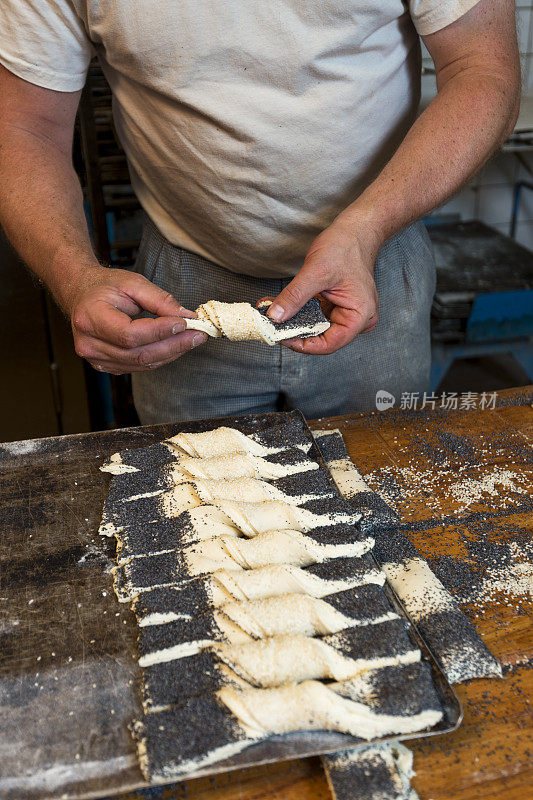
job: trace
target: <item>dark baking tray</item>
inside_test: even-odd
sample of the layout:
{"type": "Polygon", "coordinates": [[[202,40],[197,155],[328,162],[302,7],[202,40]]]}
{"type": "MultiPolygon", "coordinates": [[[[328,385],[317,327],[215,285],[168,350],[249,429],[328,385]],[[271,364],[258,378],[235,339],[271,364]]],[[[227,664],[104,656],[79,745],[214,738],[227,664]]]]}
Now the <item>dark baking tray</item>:
{"type": "MultiPolygon", "coordinates": [[[[136,623],[128,605],[119,604],[113,593],[110,570],[114,557],[114,542],[99,538],[97,531],[110,477],[98,471],[103,459],[118,450],[146,446],[181,431],[201,431],[227,424],[248,433],[295,418],[305,426],[312,443],[310,455],[317,460],[335,485],[301,413],[294,412],[235,417],[101,432],[0,445],[0,754],[0,800],[82,800],[145,787],[127,725],[140,711],[136,682],[140,674],[135,659],[136,623]]],[[[272,737],[236,756],[195,773],[195,777],[280,760],[323,754],[363,743],[344,734],[311,732],[272,737]]],[[[430,731],[403,736],[385,737],[382,741],[424,737],[453,731],[460,723],[462,715],[458,699],[414,624],[411,630],[431,668],[444,711],[444,719],[430,731]]],[[[389,586],[386,590],[398,613],[408,616],[389,586]]]]}

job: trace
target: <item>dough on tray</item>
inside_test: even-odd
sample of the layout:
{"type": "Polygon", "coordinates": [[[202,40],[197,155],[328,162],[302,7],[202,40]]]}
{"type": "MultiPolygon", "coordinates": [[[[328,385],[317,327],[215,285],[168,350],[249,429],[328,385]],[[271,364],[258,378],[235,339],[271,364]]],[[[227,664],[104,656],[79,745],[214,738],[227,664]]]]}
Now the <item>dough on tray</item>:
{"type": "Polygon", "coordinates": [[[272,735],[301,730],[327,730],[347,733],[364,740],[386,735],[421,731],[434,725],[442,718],[442,710],[426,665],[417,664],[407,667],[392,667],[398,674],[393,683],[395,691],[391,696],[391,674],[369,678],[367,673],[362,674],[357,686],[353,681],[328,685],[312,680],[270,689],[240,688],[236,685],[228,685],[216,692],[195,696],[178,705],[174,705],[146,715],[133,726],[141,767],[145,776],[154,782],[164,782],[195,771],[242,751],[247,747],[272,735]]]}
{"type": "MultiPolygon", "coordinates": [[[[233,630],[241,642],[198,640],[193,642],[175,642],[171,628],[173,624],[141,628],[139,643],[141,656],[139,662],[142,667],[172,661],[182,660],[182,669],[193,674],[197,671],[189,659],[205,648],[209,648],[214,661],[221,660],[241,677],[257,686],[271,686],[313,678],[325,678],[333,680],[345,680],[362,670],[399,663],[411,663],[420,659],[420,650],[411,643],[403,621],[393,615],[389,618],[364,625],[358,625],[318,638],[295,633],[275,635],[267,638],[254,640],[234,623],[233,630]]],[[[271,630],[290,628],[291,624],[271,620],[271,630]]],[[[333,608],[329,613],[331,623],[339,619],[333,608]]]]}
{"type": "Polygon", "coordinates": [[[176,614],[189,617],[204,611],[206,607],[217,607],[233,600],[252,600],[292,593],[301,593],[320,598],[371,582],[381,587],[386,579],[384,573],[363,558],[341,558],[300,568],[285,564],[265,567],[244,571],[219,570],[215,573],[178,584],[174,581],[156,580],[150,571],[146,577],[146,585],[129,585],[123,570],[117,569],[115,575],[115,590],[121,601],[133,600],[134,608],[139,619],[154,613],[176,614]]]}
{"type": "MultiPolygon", "coordinates": [[[[99,532],[117,539],[117,566],[113,569],[115,592],[121,601],[131,601],[139,628],[138,648],[144,715],[133,727],[144,775],[154,782],[176,778],[210,764],[274,734],[308,730],[339,731],[364,739],[421,730],[436,723],[442,715],[427,666],[420,663],[421,653],[382,588],[386,577],[367,553],[375,545],[368,517],[377,517],[366,496],[372,494],[359,476],[347,478],[348,462],[340,448],[337,432],[322,434],[321,443],[331,454],[343,488],[359,503],[360,510],[338,496],[333,481],[312,456],[309,433],[294,414],[286,424],[260,428],[254,420],[244,419],[245,433],[227,425],[192,434],[185,429],[161,443],[112,455],[102,469],[114,473],[99,532]]],[[[276,327],[264,313],[247,305],[210,302],[198,309],[198,319],[187,324],[235,340],[260,340],[272,344],[290,336],[315,335],[329,326],[317,301],[311,301],[296,318],[276,327]]]]}
{"type": "Polygon", "coordinates": [[[191,433],[181,432],[167,439],[164,443],[170,450],[179,455],[185,455],[201,458],[207,458],[219,456],[228,456],[238,453],[247,453],[261,457],[265,457],[276,454],[291,448],[297,448],[307,453],[311,446],[299,420],[293,420],[285,424],[271,427],[250,434],[246,434],[232,427],[220,426],[207,431],[191,433]]]}
{"type": "Polygon", "coordinates": [[[178,569],[184,576],[193,577],[223,569],[253,569],[267,565],[286,564],[302,567],[340,557],[358,557],[369,551],[373,545],[374,540],[370,537],[337,534],[337,529],[345,526],[331,526],[331,528],[315,529],[307,533],[291,530],[284,530],[265,532],[250,539],[222,536],[196,543],[184,548],[177,556],[179,563],[178,569]]]}
{"type": "Polygon", "coordinates": [[[259,451],[259,455],[264,454],[268,457],[275,456],[287,450],[299,449],[304,452],[309,451],[311,444],[299,418],[293,418],[286,422],[268,425],[247,436],[236,429],[222,426],[197,434],[185,434],[179,440],[180,434],[163,441],[143,447],[128,449],[112,454],[99,469],[115,475],[121,475],[128,472],[153,470],[175,461],[177,455],[188,454],[199,458],[200,454],[193,442],[199,442],[198,446],[212,451],[211,455],[226,457],[232,453],[249,453],[259,451]],[[184,449],[174,440],[187,442],[184,449]],[[226,450],[223,445],[229,441],[230,450],[226,450]]]}
{"type": "Polygon", "coordinates": [[[300,473],[319,469],[318,463],[306,457],[300,450],[293,448],[278,454],[274,454],[269,457],[256,456],[249,453],[235,453],[231,455],[221,455],[202,459],[191,456],[180,456],[170,470],[173,480],[181,480],[181,475],[185,474],[193,478],[228,479],[246,477],[252,477],[268,480],[274,480],[300,473]]]}
{"type": "Polygon", "coordinates": [[[134,558],[113,570],[115,591],[121,602],[136,598],[135,603],[149,605],[150,598],[141,599],[140,595],[168,588],[174,596],[174,603],[198,608],[200,602],[216,607],[230,600],[251,600],[291,593],[300,593],[321,597],[366,583],[384,584],[385,574],[362,557],[338,558],[300,568],[286,563],[255,568],[250,570],[222,569],[198,578],[179,582],[179,554],[174,561],[164,551],[149,557],[134,558]]]}
{"type": "Polygon", "coordinates": [[[175,645],[188,645],[187,651],[191,653],[219,642],[242,644],[257,639],[292,634],[307,636],[327,635],[362,625],[375,625],[398,617],[376,585],[369,585],[330,595],[325,599],[313,598],[303,594],[277,596],[256,601],[229,602],[215,609],[208,609],[203,613],[191,618],[172,619],[170,614],[153,614],[140,620],[139,631],[139,650],[143,656],[159,652],[175,645]]]}
{"type": "Polygon", "coordinates": [[[318,300],[314,298],[307,302],[295,316],[283,323],[274,323],[265,315],[272,301],[264,301],[256,309],[249,303],[227,303],[211,300],[196,309],[197,319],[186,319],[187,328],[203,331],[213,338],[225,337],[233,341],[261,341],[271,346],[287,339],[295,337],[306,338],[319,335],[329,329],[331,324],[324,315],[318,300]]]}
{"type": "Polygon", "coordinates": [[[324,495],[311,493],[298,495],[288,495],[273,484],[256,478],[246,477],[226,480],[202,479],[191,479],[190,483],[180,483],[160,494],[159,499],[163,515],[167,517],[175,517],[187,510],[201,504],[216,504],[222,501],[229,501],[243,503],[262,503],[275,500],[293,505],[302,505],[314,500],[324,499],[324,495]]]}

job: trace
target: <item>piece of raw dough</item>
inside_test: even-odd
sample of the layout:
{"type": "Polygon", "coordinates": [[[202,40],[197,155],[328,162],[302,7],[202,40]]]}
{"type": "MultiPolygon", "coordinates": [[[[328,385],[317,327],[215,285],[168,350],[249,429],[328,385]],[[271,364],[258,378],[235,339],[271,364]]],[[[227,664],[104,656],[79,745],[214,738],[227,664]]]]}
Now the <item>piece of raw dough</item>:
{"type": "Polygon", "coordinates": [[[312,299],[292,318],[281,324],[272,322],[266,315],[266,311],[272,302],[265,301],[255,308],[249,303],[227,303],[211,300],[196,309],[197,319],[185,319],[187,328],[199,330],[214,338],[225,337],[233,341],[261,341],[271,346],[289,338],[297,337],[306,338],[319,335],[329,329],[331,323],[324,316],[318,300],[312,299]]]}
{"type": "Polygon", "coordinates": [[[271,461],[249,453],[235,453],[231,455],[223,455],[206,458],[200,458],[192,456],[185,456],[178,458],[177,463],[170,468],[169,473],[175,482],[180,482],[183,474],[193,478],[222,480],[248,477],[269,480],[274,480],[309,470],[318,470],[319,464],[300,454],[291,463],[271,461]]]}
{"type": "Polygon", "coordinates": [[[442,710],[428,675],[421,672],[416,680],[405,680],[403,691],[399,692],[392,707],[387,683],[377,682],[368,696],[363,692],[359,701],[341,695],[343,684],[336,684],[335,688],[313,681],[271,689],[242,689],[226,687],[218,691],[193,697],[184,703],[147,714],[134,725],[141,767],[145,776],[155,783],[167,781],[193,772],[232,755],[271,735],[303,730],[328,730],[346,733],[368,740],[390,734],[409,733],[432,727],[442,718],[442,710]],[[420,681],[425,684],[420,692],[420,681]]]}
{"type": "Polygon", "coordinates": [[[240,568],[248,570],[270,565],[288,564],[300,567],[341,557],[359,557],[372,548],[373,539],[366,538],[350,541],[324,543],[315,541],[309,534],[291,530],[263,532],[251,539],[229,537],[225,535],[190,545],[182,551],[182,558],[187,567],[187,573],[191,577],[214,572],[221,569],[235,570],[240,568]]]}

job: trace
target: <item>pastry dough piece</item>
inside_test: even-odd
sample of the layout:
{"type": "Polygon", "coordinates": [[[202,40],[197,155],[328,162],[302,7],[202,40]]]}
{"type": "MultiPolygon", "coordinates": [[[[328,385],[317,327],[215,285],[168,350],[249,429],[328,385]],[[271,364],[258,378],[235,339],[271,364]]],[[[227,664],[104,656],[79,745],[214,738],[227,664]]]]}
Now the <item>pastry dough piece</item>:
{"type": "MultiPolygon", "coordinates": [[[[240,571],[219,570],[208,577],[211,600],[215,606],[226,602],[230,599],[241,600],[253,600],[286,594],[299,593],[321,598],[327,595],[366,583],[384,584],[385,574],[380,570],[369,567],[359,572],[353,570],[352,574],[343,575],[337,574],[329,561],[326,565],[314,565],[305,569],[286,564],[262,567],[257,569],[240,571]],[[327,569],[321,570],[323,566],[327,569]]],[[[355,559],[346,559],[348,563],[355,559]]],[[[333,564],[342,560],[338,559],[333,564]]]]}
{"type": "Polygon", "coordinates": [[[224,456],[239,453],[247,453],[261,457],[278,452],[284,448],[268,447],[263,445],[236,429],[224,426],[212,430],[198,433],[179,433],[164,442],[179,455],[186,455],[198,458],[210,458],[224,456]]]}
{"type": "Polygon", "coordinates": [[[341,696],[325,685],[313,680],[272,689],[249,689],[241,690],[226,686],[217,693],[219,699],[237,719],[245,736],[252,738],[262,738],[267,735],[287,733],[302,730],[327,730],[343,732],[368,740],[390,734],[407,733],[433,727],[442,717],[442,711],[434,708],[423,709],[418,714],[394,715],[382,714],[366,705],[341,696]]]}
{"type": "Polygon", "coordinates": [[[361,493],[368,493],[372,491],[350,459],[340,459],[328,462],[328,466],[333,477],[341,493],[346,499],[350,499],[361,493]]]}
{"type": "Polygon", "coordinates": [[[116,452],[110,456],[108,460],[100,467],[100,471],[107,472],[113,475],[121,475],[127,473],[139,472],[138,468],[123,462],[121,452],[116,452]]]}
{"type": "MultiPolygon", "coordinates": [[[[179,483],[171,489],[161,494],[160,501],[163,514],[168,518],[176,517],[185,511],[200,505],[214,505],[220,500],[233,500],[252,503],[260,503],[276,499],[294,503],[294,499],[289,498],[277,489],[266,482],[253,478],[241,478],[230,480],[194,480],[189,483],[179,483]]],[[[309,499],[304,497],[303,502],[309,499]]]]}
{"type": "Polygon", "coordinates": [[[221,536],[190,545],[182,551],[182,558],[191,577],[214,572],[221,569],[234,570],[239,568],[248,570],[268,565],[287,564],[300,567],[341,557],[359,557],[371,548],[373,540],[368,538],[356,541],[350,541],[339,543],[319,543],[310,536],[294,530],[267,531],[250,539],[221,536]]]}
{"type": "Polygon", "coordinates": [[[313,528],[331,525],[335,523],[355,523],[360,519],[360,515],[346,512],[327,514],[315,514],[309,510],[291,506],[288,502],[274,501],[259,503],[240,503],[232,501],[219,501],[218,506],[244,535],[250,537],[271,530],[279,530],[288,529],[303,532],[312,530],[313,528]]]}
{"type": "Polygon", "coordinates": [[[128,449],[112,454],[104,463],[100,469],[115,475],[121,475],[127,472],[141,472],[148,469],[158,469],[171,462],[174,457],[169,448],[163,441],[143,447],[128,449]]]}
{"type": "Polygon", "coordinates": [[[179,483],[171,489],[161,494],[159,500],[160,506],[163,516],[169,519],[175,518],[186,511],[197,507],[204,504],[197,490],[196,486],[192,483],[179,483]]]}
{"type": "Polygon", "coordinates": [[[320,599],[301,594],[289,594],[256,601],[226,603],[214,612],[215,621],[229,643],[233,643],[232,635],[236,628],[254,639],[261,639],[289,634],[297,634],[313,637],[336,633],[351,627],[369,623],[376,624],[399,617],[393,611],[386,612],[369,620],[350,616],[347,609],[340,610],[332,600],[336,597],[331,595],[328,600],[320,599]],[[226,627],[228,619],[231,623],[231,628],[226,627]]]}
{"type": "Polygon", "coordinates": [[[316,470],[320,467],[317,462],[302,456],[291,463],[277,463],[249,453],[236,453],[231,455],[224,455],[201,459],[196,457],[186,456],[179,458],[174,466],[169,470],[169,476],[177,482],[181,480],[184,473],[192,478],[224,480],[245,477],[273,480],[310,470],[316,470]]]}
{"type": "MultiPolygon", "coordinates": [[[[168,518],[176,518],[176,524],[182,528],[180,541],[184,543],[217,537],[227,533],[231,536],[240,533],[250,538],[267,531],[282,529],[296,530],[301,532],[338,523],[354,523],[361,517],[357,514],[342,512],[326,514],[316,514],[283,501],[267,501],[259,503],[243,503],[222,500],[213,505],[202,505],[196,490],[186,484],[179,484],[176,488],[157,497],[157,504],[154,520],[158,514],[168,518]]],[[[112,532],[116,534],[122,527],[115,527],[112,532]]],[[[105,531],[110,527],[107,519],[105,531]]],[[[148,522],[145,514],[141,519],[148,522]]]]}
{"type": "MultiPolygon", "coordinates": [[[[428,675],[422,672],[416,681],[404,679],[401,691],[397,692],[392,707],[388,688],[390,679],[374,684],[371,693],[363,692],[358,700],[343,696],[338,692],[343,684],[334,684],[337,690],[316,681],[270,689],[225,687],[216,692],[192,697],[184,702],[143,716],[134,726],[141,766],[145,776],[154,782],[168,781],[194,772],[216,761],[234,754],[271,735],[306,730],[327,730],[345,733],[367,740],[392,734],[410,733],[434,726],[442,717],[442,710],[428,675]],[[418,689],[423,680],[423,690],[418,689]]],[[[400,672],[415,669],[417,666],[393,668],[400,672]]]]}
{"type": "Polygon", "coordinates": [[[200,505],[186,512],[187,519],[185,524],[187,528],[187,533],[182,540],[192,542],[211,538],[222,535],[239,536],[239,529],[223,511],[215,506],[209,505],[200,505]]]}
{"type": "MultiPolygon", "coordinates": [[[[206,597],[185,600],[188,610],[184,611],[178,595],[184,591],[175,587],[168,589],[159,589],[149,593],[138,595],[134,601],[134,609],[140,628],[176,623],[172,636],[178,641],[191,640],[197,638],[219,640],[223,638],[221,629],[213,633],[212,621],[216,620],[218,611],[226,615],[225,609],[232,609],[236,601],[230,600],[215,608],[211,607],[206,597]]],[[[395,617],[390,604],[378,585],[371,583],[359,585],[325,597],[325,602],[351,622],[349,627],[361,624],[375,624],[382,620],[395,617]]],[[[238,602],[238,613],[255,614],[256,606],[262,606],[265,600],[238,602]]],[[[306,633],[308,623],[304,621],[302,630],[298,626],[299,622],[292,617],[289,621],[282,624],[294,626],[289,629],[278,630],[279,634],[289,632],[306,633]]],[[[280,595],[283,603],[292,604],[295,598],[303,598],[305,603],[316,599],[305,595],[280,595]]],[[[256,628],[243,627],[248,634],[256,628]]],[[[201,582],[196,582],[195,586],[201,590],[201,582]]]]}
{"type": "Polygon", "coordinates": [[[218,480],[196,480],[193,484],[198,495],[204,503],[210,503],[215,504],[219,501],[230,501],[253,503],[259,503],[276,500],[294,505],[300,505],[320,497],[315,494],[291,495],[286,494],[282,490],[266,481],[251,477],[241,477],[236,479],[218,480]]]}
{"type": "MultiPolygon", "coordinates": [[[[339,626],[343,624],[332,602],[329,610],[324,606],[321,612],[323,620],[312,619],[312,612],[307,614],[307,620],[285,620],[278,618],[281,611],[291,607],[291,603],[271,602],[268,609],[272,618],[268,620],[264,610],[252,607],[239,618],[237,608],[230,611],[237,621],[220,609],[213,619],[214,626],[208,616],[188,627],[180,622],[142,628],[139,635],[140,666],[144,668],[192,657],[207,648],[212,655],[212,663],[223,662],[238,675],[252,685],[267,687],[312,678],[327,678],[337,680],[346,680],[364,670],[404,663],[412,663],[420,660],[420,651],[410,641],[403,622],[396,615],[387,613],[365,624],[346,627],[348,620],[344,618],[344,628],[320,638],[311,638],[303,634],[282,632],[304,628],[339,626]],[[255,640],[243,625],[258,634],[268,630],[275,635],[255,640]]],[[[198,670],[197,659],[177,666],[189,674],[198,670]]]]}
{"type": "Polygon", "coordinates": [[[266,688],[291,683],[298,683],[308,679],[328,679],[338,681],[345,681],[366,670],[402,664],[410,664],[420,661],[420,650],[410,642],[403,626],[403,621],[393,619],[376,625],[360,626],[320,638],[313,638],[297,634],[281,635],[240,644],[221,642],[212,646],[214,653],[237,674],[252,685],[266,688]]]}
{"type": "MultiPolygon", "coordinates": [[[[259,310],[248,303],[226,303],[213,300],[201,305],[196,311],[198,319],[186,319],[187,328],[203,331],[213,338],[225,337],[233,341],[261,341],[271,346],[288,338],[316,336],[330,328],[330,322],[321,314],[319,302],[310,302],[294,318],[281,325],[277,325],[270,320],[259,310]],[[306,319],[310,312],[313,319],[306,319]]],[[[272,301],[264,301],[259,307],[266,310],[272,301]]]]}

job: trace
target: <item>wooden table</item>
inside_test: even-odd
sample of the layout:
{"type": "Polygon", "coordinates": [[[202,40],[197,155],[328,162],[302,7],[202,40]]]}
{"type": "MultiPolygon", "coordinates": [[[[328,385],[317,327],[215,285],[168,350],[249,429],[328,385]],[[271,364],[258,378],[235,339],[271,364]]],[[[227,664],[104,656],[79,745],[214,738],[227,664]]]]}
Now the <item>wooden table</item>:
{"type": "MultiPolygon", "coordinates": [[[[460,533],[465,517],[452,518],[462,504],[446,492],[459,469],[464,477],[497,468],[509,468],[525,480],[528,470],[524,463],[525,442],[533,443],[532,387],[499,392],[497,409],[425,413],[389,411],[314,421],[312,428],[341,428],[352,458],[364,474],[380,472],[385,467],[393,467],[405,475],[432,472],[433,497],[427,495],[427,482],[412,481],[412,491],[405,495],[398,506],[403,518],[417,523],[411,539],[426,557],[460,552],[460,533]],[[465,435],[481,455],[481,465],[466,468],[459,452],[450,464],[441,465],[435,445],[435,431],[465,435]],[[446,519],[443,523],[435,512],[437,505],[446,519]]],[[[407,744],[415,753],[413,785],[422,800],[524,800],[533,796],[533,720],[530,704],[533,693],[533,629],[530,616],[518,615],[509,605],[490,602],[470,610],[470,616],[492,652],[500,659],[505,675],[504,680],[477,680],[455,687],[464,707],[464,721],[457,733],[407,744]]],[[[157,800],[329,800],[331,796],[318,758],[254,768],[154,790],[157,800]]],[[[486,516],[500,530],[507,525],[531,530],[532,513],[523,507],[516,514],[498,498],[487,494],[470,510],[486,516]]],[[[138,793],[123,796],[125,800],[139,800],[148,794],[138,793]]]]}

